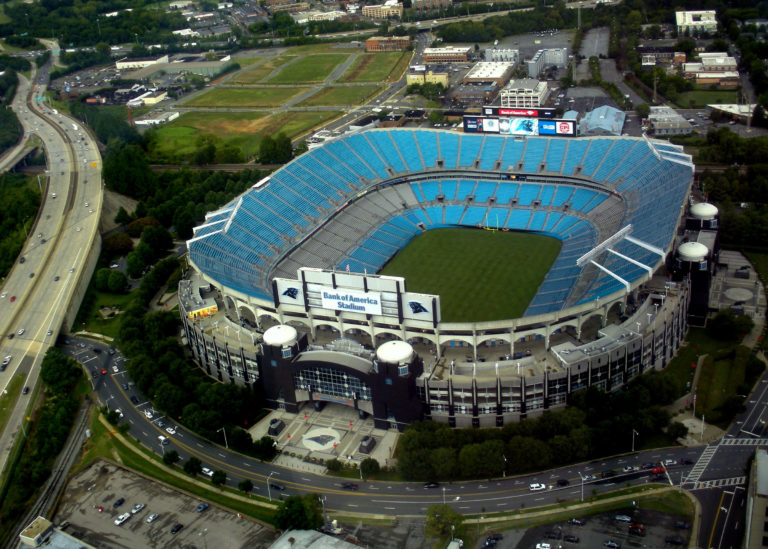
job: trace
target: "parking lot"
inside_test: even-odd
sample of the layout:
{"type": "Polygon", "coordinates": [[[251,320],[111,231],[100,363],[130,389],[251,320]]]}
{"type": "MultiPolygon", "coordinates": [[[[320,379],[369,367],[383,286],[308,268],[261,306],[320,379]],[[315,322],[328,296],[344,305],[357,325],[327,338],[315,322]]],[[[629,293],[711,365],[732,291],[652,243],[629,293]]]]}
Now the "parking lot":
{"type": "MultiPolygon", "coordinates": [[[[520,542],[514,546],[519,549],[546,549],[587,547],[591,548],[612,547],[616,549],[623,547],[640,547],[669,548],[687,545],[690,534],[688,518],[666,514],[650,509],[628,507],[607,513],[585,517],[578,517],[573,521],[562,521],[528,529],[520,542]]],[[[501,548],[502,544],[496,546],[501,548]]]]}
{"type": "Polygon", "coordinates": [[[70,480],[53,518],[55,524],[70,522],[67,532],[97,547],[130,548],[144,547],[197,548],[213,547],[228,548],[267,548],[277,537],[273,531],[255,522],[211,505],[198,513],[200,500],[139,476],[108,462],[97,461],[70,480]],[[123,524],[117,526],[114,520],[126,513],[130,514],[123,524]],[[132,515],[132,508],[142,503],[146,506],[132,515]],[[149,524],[147,519],[155,512],[159,515],[149,524]],[[171,531],[178,525],[182,525],[175,534],[171,531]],[[121,499],[125,500],[121,505],[114,506],[121,499]]]}

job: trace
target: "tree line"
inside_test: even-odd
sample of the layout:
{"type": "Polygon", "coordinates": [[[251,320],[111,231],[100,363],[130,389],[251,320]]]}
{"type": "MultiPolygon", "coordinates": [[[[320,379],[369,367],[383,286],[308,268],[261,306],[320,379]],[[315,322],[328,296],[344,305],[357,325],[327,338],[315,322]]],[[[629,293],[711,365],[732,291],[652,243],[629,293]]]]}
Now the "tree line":
{"type": "Polygon", "coordinates": [[[502,428],[454,429],[445,424],[431,421],[418,422],[409,426],[400,438],[397,451],[398,468],[403,477],[410,480],[448,480],[468,478],[490,478],[508,474],[519,474],[630,450],[632,429],[642,432],[644,437],[668,436],[672,439],[682,435],[679,424],[670,424],[670,415],[661,407],[673,401],[683,389],[665,372],[651,372],[636,379],[624,390],[614,393],[606,393],[593,387],[572,394],[567,408],[559,411],[545,411],[541,416],[506,425],[502,428]]]}
{"type": "MultiPolygon", "coordinates": [[[[41,201],[41,197],[36,184],[32,185],[27,177],[23,174],[3,173],[0,177],[0,203],[14,207],[4,207],[3,214],[0,218],[0,277],[7,276],[21,251],[26,237],[26,232],[31,228],[41,201]]],[[[2,114],[7,109],[0,109],[0,119],[2,119],[2,114]]]]}
{"type": "Polygon", "coordinates": [[[21,457],[12,466],[5,492],[0,495],[0,529],[5,530],[13,525],[21,518],[28,508],[28,504],[50,476],[52,466],[56,458],[63,448],[75,419],[79,404],[79,398],[75,393],[76,386],[82,375],[82,369],[78,363],[64,355],[57,348],[49,348],[41,364],[41,379],[44,385],[44,403],[36,412],[31,421],[25,421],[24,431],[26,435],[21,457]]]}

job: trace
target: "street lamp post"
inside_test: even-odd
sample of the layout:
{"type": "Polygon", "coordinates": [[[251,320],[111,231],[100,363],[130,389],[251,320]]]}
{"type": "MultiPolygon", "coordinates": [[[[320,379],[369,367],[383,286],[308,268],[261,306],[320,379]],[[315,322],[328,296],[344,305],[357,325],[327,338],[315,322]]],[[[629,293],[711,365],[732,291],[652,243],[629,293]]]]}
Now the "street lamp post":
{"type": "Polygon", "coordinates": [[[633,428],[632,431],[632,450],[633,454],[635,450],[635,436],[640,434],[633,428]]]}
{"type": "Polygon", "coordinates": [[[164,457],[164,447],[162,439],[161,441],[160,439],[159,443],[161,447],[161,452],[164,457]]]}
{"type": "Polygon", "coordinates": [[[504,460],[503,478],[507,477],[506,476],[506,469],[507,459],[504,454],[502,456],[504,460]]]}
{"type": "Polygon", "coordinates": [[[222,432],[224,436],[225,447],[228,449],[228,445],[227,440],[225,427],[220,428],[222,429],[217,430],[217,432],[222,432]]]}
{"type": "Polygon", "coordinates": [[[270,502],[272,501],[271,498],[270,480],[273,474],[274,476],[275,472],[276,471],[273,471],[268,475],[267,480],[268,497],[270,502]]]}
{"type": "Polygon", "coordinates": [[[109,402],[113,397],[113,395],[112,395],[106,400],[105,405],[106,407],[108,412],[110,411],[109,408],[108,404],[109,402]]]}
{"type": "Polygon", "coordinates": [[[577,473],[579,474],[581,481],[581,502],[585,501],[584,500],[584,476],[579,472],[577,473]]]}
{"type": "Polygon", "coordinates": [[[446,504],[445,497],[446,488],[444,487],[442,487],[443,497],[443,505],[445,505],[446,504]]]}

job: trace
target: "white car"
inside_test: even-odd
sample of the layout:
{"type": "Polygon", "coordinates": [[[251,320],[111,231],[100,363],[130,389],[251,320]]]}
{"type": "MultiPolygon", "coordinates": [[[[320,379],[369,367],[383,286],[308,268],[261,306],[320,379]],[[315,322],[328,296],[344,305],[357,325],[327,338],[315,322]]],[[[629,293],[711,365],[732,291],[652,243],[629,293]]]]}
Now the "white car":
{"type": "Polygon", "coordinates": [[[25,333],[25,329],[22,328],[17,331],[17,335],[21,336],[22,335],[25,333]]]}
{"type": "Polygon", "coordinates": [[[146,522],[147,523],[151,523],[155,521],[159,516],[159,514],[157,513],[153,513],[147,517],[146,522]]]}
{"type": "Polygon", "coordinates": [[[119,369],[117,365],[114,365],[112,368],[112,369],[114,373],[118,373],[119,371],[119,369]]]}
{"type": "Polygon", "coordinates": [[[12,357],[10,354],[3,359],[2,366],[7,366],[10,362],[12,358],[12,357]]]}
{"type": "Polygon", "coordinates": [[[529,486],[530,491],[539,491],[546,490],[547,486],[545,484],[539,483],[533,483],[529,486]]]}
{"type": "Polygon", "coordinates": [[[171,435],[175,435],[176,433],[176,431],[174,427],[173,426],[169,426],[165,429],[167,433],[171,435]]]}
{"type": "Polygon", "coordinates": [[[125,522],[131,517],[131,513],[123,513],[115,519],[114,524],[119,526],[123,524],[125,522]]]}
{"type": "Polygon", "coordinates": [[[211,478],[213,475],[213,471],[210,469],[206,467],[202,467],[201,473],[205,476],[211,478]]]}
{"type": "Polygon", "coordinates": [[[151,419],[153,418],[153,414],[152,411],[148,410],[146,410],[145,409],[144,414],[147,417],[145,418],[151,419]]]}
{"type": "Polygon", "coordinates": [[[662,465],[667,466],[676,464],[676,461],[672,459],[665,459],[662,461],[662,465]]]}
{"type": "Polygon", "coordinates": [[[551,549],[551,545],[549,543],[545,542],[541,542],[536,544],[536,549],[551,549]]]}
{"type": "Polygon", "coordinates": [[[135,514],[141,511],[145,506],[145,504],[141,503],[139,503],[134,506],[131,511],[131,514],[135,514]]]}

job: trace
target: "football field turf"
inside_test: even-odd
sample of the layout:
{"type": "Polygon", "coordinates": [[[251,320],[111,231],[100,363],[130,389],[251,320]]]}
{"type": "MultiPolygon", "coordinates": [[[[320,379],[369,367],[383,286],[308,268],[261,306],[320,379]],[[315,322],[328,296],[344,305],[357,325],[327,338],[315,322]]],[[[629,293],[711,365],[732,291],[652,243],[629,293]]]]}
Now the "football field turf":
{"type": "Polygon", "coordinates": [[[442,320],[448,322],[466,322],[496,320],[521,317],[560,251],[560,241],[552,237],[518,232],[491,231],[476,229],[447,228],[430,230],[417,236],[382,269],[381,274],[405,277],[408,291],[441,295],[442,320]]]}

